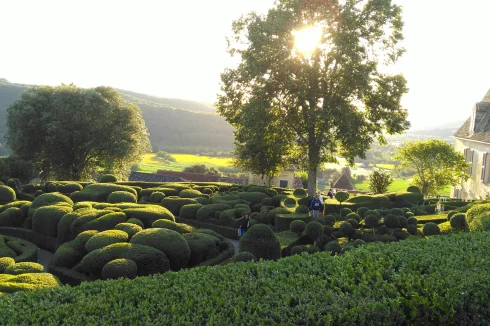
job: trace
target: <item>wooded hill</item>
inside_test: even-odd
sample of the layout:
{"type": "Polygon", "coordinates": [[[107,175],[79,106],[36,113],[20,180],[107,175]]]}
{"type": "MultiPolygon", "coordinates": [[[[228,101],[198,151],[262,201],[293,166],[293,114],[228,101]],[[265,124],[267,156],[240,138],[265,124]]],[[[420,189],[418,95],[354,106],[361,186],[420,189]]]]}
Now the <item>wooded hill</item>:
{"type": "MultiPolygon", "coordinates": [[[[140,107],[147,127],[150,134],[150,140],[155,150],[162,147],[170,149],[187,148],[202,148],[206,150],[233,150],[233,128],[220,116],[216,114],[214,108],[209,105],[193,101],[158,97],[118,89],[122,97],[126,100],[134,103],[140,107]]],[[[0,143],[4,144],[3,137],[6,130],[6,110],[8,106],[19,98],[24,90],[31,85],[9,83],[6,79],[0,78],[0,143]]]]}

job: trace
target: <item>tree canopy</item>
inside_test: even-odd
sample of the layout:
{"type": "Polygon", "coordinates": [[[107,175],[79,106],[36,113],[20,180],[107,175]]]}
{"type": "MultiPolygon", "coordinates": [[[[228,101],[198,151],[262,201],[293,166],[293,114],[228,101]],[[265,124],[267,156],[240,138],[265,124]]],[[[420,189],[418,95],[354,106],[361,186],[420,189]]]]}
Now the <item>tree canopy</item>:
{"type": "Polygon", "coordinates": [[[400,147],[394,158],[401,161],[402,166],[410,167],[415,169],[416,173],[413,178],[412,183],[420,188],[424,195],[436,195],[443,187],[460,183],[462,178],[466,180],[469,176],[467,173],[468,165],[463,154],[456,152],[453,146],[441,140],[432,139],[425,141],[407,142],[400,147]]]}
{"type": "Polygon", "coordinates": [[[283,135],[284,140],[308,155],[308,187],[311,194],[316,189],[316,168],[323,162],[335,162],[337,156],[345,157],[351,164],[356,156],[362,157],[374,140],[385,141],[383,131],[389,134],[400,133],[409,127],[406,110],[401,108],[400,99],[407,90],[404,76],[382,73],[383,67],[397,61],[404,50],[398,45],[402,37],[401,8],[390,1],[364,0],[329,1],[309,0],[278,0],[267,15],[260,15],[252,12],[233,23],[233,35],[229,39],[229,54],[239,56],[240,62],[236,68],[225,70],[221,76],[221,91],[216,105],[219,113],[238,130],[246,119],[259,121],[266,115],[283,124],[291,133],[283,135]],[[321,30],[318,45],[310,52],[301,52],[295,45],[295,33],[309,27],[321,30]]]}
{"type": "Polygon", "coordinates": [[[393,178],[389,173],[378,170],[373,170],[369,176],[368,181],[369,185],[369,189],[374,193],[377,194],[381,194],[386,192],[389,186],[393,181],[393,178]]]}
{"type": "Polygon", "coordinates": [[[122,100],[117,91],[108,87],[99,87],[92,89],[84,89],[69,84],[56,87],[42,86],[27,89],[18,100],[7,108],[7,128],[6,139],[9,146],[17,157],[33,162],[38,168],[43,178],[54,177],[60,179],[83,180],[93,178],[98,171],[107,171],[120,176],[127,175],[132,164],[139,161],[142,154],[150,150],[147,130],[139,108],[122,100]]]}

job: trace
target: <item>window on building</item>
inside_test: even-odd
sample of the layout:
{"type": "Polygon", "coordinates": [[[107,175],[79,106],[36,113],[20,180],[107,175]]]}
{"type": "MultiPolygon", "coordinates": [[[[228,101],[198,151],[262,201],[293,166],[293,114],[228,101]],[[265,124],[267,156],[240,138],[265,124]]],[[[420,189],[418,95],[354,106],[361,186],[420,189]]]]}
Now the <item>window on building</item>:
{"type": "Polygon", "coordinates": [[[280,187],[283,188],[287,188],[288,186],[288,181],[286,180],[280,180],[280,187]]]}
{"type": "Polygon", "coordinates": [[[474,157],[475,151],[470,149],[471,148],[465,148],[464,150],[464,154],[466,161],[470,163],[468,169],[468,173],[470,176],[471,177],[473,173],[473,167],[474,157]]]}
{"type": "Polygon", "coordinates": [[[489,155],[490,153],[483,153],[482,160],[481,179],[481,180],[484,184],[488,184],[488,181],[489,177],[488,172],[490,167],[488,166],[490,163],[490,159],[489,155]]]}

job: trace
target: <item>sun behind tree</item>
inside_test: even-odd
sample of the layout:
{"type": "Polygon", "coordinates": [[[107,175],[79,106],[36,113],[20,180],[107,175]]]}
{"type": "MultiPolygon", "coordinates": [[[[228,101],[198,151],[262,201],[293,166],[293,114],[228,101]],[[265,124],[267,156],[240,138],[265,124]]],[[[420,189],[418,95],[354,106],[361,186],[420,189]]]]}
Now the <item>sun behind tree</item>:
{"type": "Polygon", "coordinates": [[[311,53],[320,45],[320,41],[323,35],[323,31],[321,27],[317,26],[310,26],[293,32],[292,33],[295,37],[295,45],[296,49],[303,53],[311,53]]]}

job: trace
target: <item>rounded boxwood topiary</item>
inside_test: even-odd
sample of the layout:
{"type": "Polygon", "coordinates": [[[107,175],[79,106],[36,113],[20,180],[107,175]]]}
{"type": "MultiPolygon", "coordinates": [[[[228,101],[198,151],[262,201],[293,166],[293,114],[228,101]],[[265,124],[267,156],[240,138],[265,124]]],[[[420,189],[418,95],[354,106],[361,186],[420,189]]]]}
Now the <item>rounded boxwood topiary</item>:
{"type": "Polygon", "coordinates": [[[11,207],[7,209],[0,213],[0,226],[15,227],[21,227],[25,219],[23,212],[20,208],[15,207],[11,207]]]}
{"type": "Polygon", "coordinates": [[[181,198],[196,198],[202,196],[202,194],[200,191],[193,189],[183,189],[185,190],[181,190],[178,195],[181,198]]]}
{"type": "Polygon", "coordinates": [[[307,214],[309,213],[309,209],[308,207],[303,205],[298,205],[300,206],[296,207],[295,212],[301,214],[307,214]]]}
{"type": "Polygon", "coordinates": [[[346,222],[342,222],[339,228],[340,231],[344,234],[349,237],[355,232],[355,228],[350,223],[346,222]]]}
{"type": "Polygon", "coordinates": [[[416,235],[418,231],[418,229],[416,225],[417,224],[408,224],[406,228],[409,234],[410,233],[412,235],[416,235]]]}
{"type": "Polygon", "coordinates": [[[127,233],[129,238],[130,239],[131,239],[133,235],[143,230],[144,229],[140,226],[132,223],[118,223],[114,228],[114,229],[123,231],[127,233]]]}
{"type": "Polygon", "coordinates": [[[131,259],[120,258],[111,261],[104,265],[103,269],[101,274],[103,279],[112,279],[125,278],[132,279],[137,276],[137,264],[131,259]]]}
{"type": "Polygon", "coordinates": [[[204,206],[201,204],[189,204],[181,207],[179,214],[179,217],[187,219],[196,219],[197,213],[200,208],[204,206]]]}
{"type": "Polygon", "coordinates": [[[349,193],[345,191],[338,191],[335,195],[335,199],[339,202],[341,203],[349,199],[349,193]]]}
{"type": "Polygon", "coordinates": [[[460,213],[457,211],[449,211],[447,215],[447,219],[450,221],[452,217],[453,216],[455,216],[453,215],[460,213]]]}
{"type": "Polygon", "coordinates": [[[58,224],[64,215],[73,211],[71,206],[52,206],[44,206],[36,209],[32,218],[32,229],[37,232],[50,237],[56,238],[58,230],[58,224]]]}
{"type": "Polygon", "coordinates": [[[83,188],[81,184],[77,183],[67,183],[65,184],[61,184],[57,186],[57,190],[61,193],[66,194],[70,194],[76,191],[81,191],[83,188]]]}
{"type": "Polygon", "coordinates": [[[168,258],[170,262],[170,267],[174,272],[186,267],[191,255],[191,250],[188,244],[181,234],[173,230],[157,228],[149,228],[139,232],[132,237],[130,241],[131,243],[149,246],[157,249],[164,253],[168,258]]]}
{"type": "Polygon", "coordinates": [[[370,210],[368,209],[370,208],[365,207],[361,207],[357,209],[357,214],[362,218],[366,217],[365,216],[365,213],[370,210]]]}
{"type": "Polygon", "coordinates": [[[297,203],[296,199],[292,198],[293,197],[289,197],[284,199],[283,204],[286,207],[291,208],[296,207],[297,203]]]}
{"type": "Polygon", "coordinates": [[[325,245],[323,250],[327,252],[330,252],[332,255],[339,254],[342,252],[342,248],[340,244],[339,243],[335,241],[330,241],[332,242],[329,242],[325,245]]]}
{"type": "Polygon", "coordinates": [[[325,215],[324,218],[326,225],[334,226],[333,225],[335,224],[336,220],[335,216],[328,214],[329,215],[325,215]]]}
{"type": "Polygon", "coordinates": [[[10,187],[2,185],[0,185],[0,204],[5,204],[16,200],[16,194],[14,190],[10,187]]]}
{"type": "Polygon", "coordinates": [[[175,196],[168,196],[170,197],[166,197],[161,201],[161,205],[168,209],[173,215],[178,215],[179,213],[181,208],[186,205],[193,204],[197,204],[196,200],[192,198],[182,198],[175,196]]]}
{"type": "Polygon", "coordinates": [[[149,201],[155,203],[159,203],[165,198],[165,194],[164,193],[159,191],[156,191],[152,193],[149,198],[149,201]]]}
{"type": "Polygon", "coordinates": [[[306,224],[305,232],[308,237],[311,241],[315,241],[315,240],[323,235],[324,229],[323,225],[317,221],[313,221],[306,224]]]}
{"type": "Polygon", "coordinates": [[[218,239],[218,235],[212,230],[206,230],[204,229],[197,232],[183,234],[184,239],[186,240],[189,246],[191,251],[191,255],[187,267],[193,267],[198,265],[207,260],[215,257],[219,254],[219,250],[221,243],[220,239],[218,239]]]}
{"type": "Polygon", "coordinates": [[[400,216],[404,216],[405,214],[405,212],[400,208],[393,208],[391,209],[390,209],[389,213],[393,215],[400,216]]]}
{"type": "Polygon", "coordinates": [[[50,183],[46,185],[46,190],[48,193],[52,193],[57,191],[57,184],[55,183],[50,183]]]}
{"type": "Polygon", "coordinates": [[[131,193],[124,191],[115,191],[111,193],[110,193],[108,197],[107,198],[107,202],[112,203],[121,203],[126,202],[130,203],[134,203],[138,202],[136,196],[132,193],[131,193]]]}
{"type": "Polygon", "coordinates": [[[65,204],[69,206],[73,206],[73,201],[68,197],[62,194],[58,193],[47,193],[39,196],[34,199],[31,206],[31,209],[36,209],[40,207],[61,204],[65,204]]]}
{"type": "Polygon", "coordinates": [[[348,214],[352,213],[352,210],[348,208],[342,208],[340,211],[340,215],[343,219],[344,220],[345,220],[348,214]]]}
{"type": "Polygon", "coordinates": [[[92,230],[103,231],[113,229],[117,224],[121,223],[126,222],[127,218],[123,212],[119,212],[115,211],[117,212],[113,212],[105,214],[84,224],[81,228],[83,230],[92,230]]]}
{"type": "Polygon", "coordinates": [[[142,221],[136,218],[130,218],[125,222],[127,223],[134,224],[142,228],[143,229],[145,227],[142,221]]]}
{"type": "Polygon", "coordinates": [[[459,214],[455,214],[451,217],[450,222],[451,227],[452,227],[459,230],[464,230],[466,226],[466,214],[462,213],[457,213],[459,214]]]}
{"type": "Polygon", "coordinates": [[[85,251],[90,252],[104,247],[115,243],[126,242],[128,241],[129,237],[127,233],[123,231],[119,230],[108,230],[101,232],[94,235],[87,241],[85,245],[85,251]]]}
{"type": "Polygon", "coordinates": [[[415,186],[409,186],[406,191],[409,192],[414,192],[421,193],[421,191],[419,187],[415,186]]]}
{"type": "Polygon", "coordinates": [[[10,267],[11,266],[15,265],[15,261],[14,258],[10,257],[0,257],[0,274],[3,274],[6,268],[10,267]]]}
{"type": "Polygon", "coordinates": [[[357,229],[359,226],[359,224],[357,220],[355,219],[347,219],[347,221],[346,222],[351,224],[354,229],[357,229]]]}
{"type": "Polygon", "coordinates": [[[356,213],[352,212],[346,215],[346,220],[353,219],[357,221],[358,222],[362,221],[361,220],[361,217],[356,213]]]}
{"type": "Polygon", "coordinates": [[[159,219],[167,219],[172,221],[176,221],[174,216],[167,208],[156,205],[147,205],[144,207],[132,208],[124,209],[123,211],[129,219],[136,218],[143,222],[145,228],[150,228],[153,222],[159,219]]]}
{"type": "Polygon", "coordinates": [[[369,215],[376,216],[378,218],[380,218],[381,215],[380,214],[377,210],[369,210],[365,212],[364,217],[365,218],[367,218],[365,217],[369,215]]]}
{"type": "Polygon", "coordinates": [[[377,227],[379,222],[379,218],[377,216],[373,215],[367,215],[366,217],[365,215],[364,223],[367,228],[375,228],[377,227]]]}
{"type": "Polygon", "coordinates": [[[173,230],[179,232],[180,234],[194,232],[195,230],[196,229],[191,226],[183,223],[178,223],[171,221],[163,219],[161,219],[156,221],[152,224],[152,228],[163,228],[173,230]]]}
{"type": "Polygon", "coordinates": [[[407,219],[407,224],[410,225],[417,225],[418,223],[418,221],[416,217],[412,216],[407,219]]]}
{"type": "Polygon", "coordinates": [[[307,191],[305,189],[299,188],[294,190],[293,195],[297,198],[303,198],[307,197],[307,191]]]}
{"type": "Polygon", "coordinates": [[[232,261],[235,262],[253,262],[257,260],[255,256],[251,253],[249,252],[240,252],[233,256],[232,261]]]}
{"type": "Polygon", "coordinates": [[[37,190],[34,194],[34,197],[37,197],[45,193],[41,190],[37,190]]]}
{"type": "Polygon", "coordinates": [[[379,226],[377,230],[378,230],[377,234],[378,233],[381,235],[387,234],[389,231],[388,227],[386,225],[383,225],[379,226]]]}
{"type": "Polygon", "coordinates": [[[294,246],[291,250],[291,255],[299,255],[303,253],[308,251],[308,249],[306,245],[296,245],[298,246],[294,246]]]}
{"type": "Polygon", "coordinates": [[[102,176],[101,176],[98,182],[101,183],[112,183],[117,182],[117,177],[111,174],[107,174],[102,176]]]}
{"type": "Polygon", "coordinates": [[[398,218],[399,218],[400,227],[402,228],[406,228],[408,224],[408,220],[407,218],[403,216],[399,216],[398,218]]]}
{"type": "Polygon", "coordinates": [[[411,212],[406,212],[404,216],[408,219],[409,218],[414,216],[415,215],[411,212]]]}
{"type": "Polygon", "coordinates": [[[261,204],[265,206],[273,206],[273,202],[272,198],[268,197],[266,197],[261,200],[261,204]]]}
{"type": "MultiPolygon", "coordinates": [[[[276,195],[271,198],[272,204],[271,206],[280,207],[283,200],[289,196],[283,194],[279,194],[277,195],[276,195]]],[[[265,197],[263,200],[266,199],[265,197]]],[[[268,204],[267,206],[269,206],[268,204]]]]}
{"type": "Polygon", "coordinates": [[[204,188],[202,191],[203,194],[213,194],[213,190],[209,188],[204,188]]]}
{"type": "Polygon", "coordinates": [[[353,241],[352,245],[356,248],[357,248],[365,244],[365,242],[361,239],[357,239],[353,241]]]}
{"type": "Polygon", "coordinates": [[[44,272],[44,268],[41,264],[33,262],[19,262],[21,263],[16,263],[7,267],[4,272],[6,274],[17,275],[29,273],[42,273],[44,272]]]}
{"type": "Polygon", "coordinates": [[[397,215],[389,214],[384,217],[384,224],[389,228],[398,228],[400,225],[400,221],[397,215]]]}
{"type": "Polygon", "coordinates": [[[436,235],[440,234],[440,229],[438,225],[432,222],[428,222],[430,223],[426,223],[423,227],[423,229],[422,231],[425,236],[429,236],[436,235]]]}
{"type": "Polygon", "coordinates": [[[327,225],[325,226],[324,227],[324,235],[331,235],[334,230],[334,229],[331,225],[327,225]]]}
{"type": "MultiPolygon", "coordinates": [[[[251,253],[258,259],[271,259],[275,260],[280,258],[281,250],[280,243],[273,231],[266,225],[262,224],[257,224],[248,229],[248,231],[240,238],[239,245],[239,252],[247,251],[251,253]]],[[[322,227],[321,224],[317,223],[322,227]]]]}
{"type": "Polygon", "coordinates": [[[306,224],[304,221],[300,220],[294,220],[296,221],[292,221],[290,225],[290,231],[291,231],[297,234],[301,234],[306,228],[306,224]]]}

